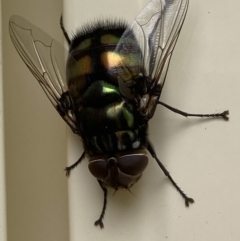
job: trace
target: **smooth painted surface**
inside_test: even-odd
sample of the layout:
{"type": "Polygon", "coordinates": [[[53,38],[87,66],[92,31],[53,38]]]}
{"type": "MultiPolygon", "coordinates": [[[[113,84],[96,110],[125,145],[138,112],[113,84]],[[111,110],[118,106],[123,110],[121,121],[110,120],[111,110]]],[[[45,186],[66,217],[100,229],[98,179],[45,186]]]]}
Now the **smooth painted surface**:
{"type": "MultiPolygon", "coordinates": [[[[7,236],[6,227],[6,188],[5,171],[5,163],[4,152],[5,154],[4,145],[4,133],[3,112],[3,84],[2,63],[2,19],[0,19],[0,240],[2,241],[6,241],[7,236]]],[[[2,5],[0,1],[0,12],[2,12],[2,5]]]]}
{"type": "Polygon", "coordinates": [[[54,240],[63,241],[69,240],[68,228],[67,180],[63,171],[66,165],[66,126],[51,105],[36,80],[27,68],[16,51],[10,39],[8,31],[8,22],[11,15],[16,14],[24,17],[50,34],[61,41],[64,41],[59,26],[59,21],[62,10],[62,2],[59,0],[50,1],[24,0],[3,0],[3,71],[5,138],[6,168],[7,220],[8,241],[52,241],[54,240]]]}
{"type": "MultiPolygon", "coordinates": [[[[205,113],[218,112],[230,109],[230,121],[216,120],[188,119],[173,113],[160,106],[150,124],[150,138],[154,145],[159,157],[185,192],[195,199],[196,203],[189,208],[185,208],[183,200],[165,177],[152,158],[142,178],[131,190],[134,195],[125,191],[119,191],[114,195],[110,194],[108,198],[108,205],[104,221],[105,229],[101,230],[92,225],[98,217],[102,208],[103,194],[97,182],[88,171],[87,159],[73,171],[69,181],[70,241],[85,240],[135,240],[142,241],[151,240],[192,241],[213,240],[222,241],[229,240],[237,241],[240,237],[239,223],[240,213],[239,205],[240,199],[239,187],[240,155],[240,127],[239,123],[240,117],[239,105],[240,99],[240,73],[239,69],[240,57],[240,34],[238,26],[240,19],[239,11],[240,5],[239,1],[224,2],[203,0],[199,1],[191,0],[185,23],[174,53],[161,100],[177,108],[187,111],[205,113]]],[[[69,0],[64,2],[64,19],[66,28],[69,33],[73,32],[84,23],[98,18],[111,16],[125,18],[130,21],[144,6],[149,1],[119,1],[69,0]]],[[[69,130],[69,163],[75,162],[82,153],[81,143],[77,137],[72,135],[69,130]]]]}

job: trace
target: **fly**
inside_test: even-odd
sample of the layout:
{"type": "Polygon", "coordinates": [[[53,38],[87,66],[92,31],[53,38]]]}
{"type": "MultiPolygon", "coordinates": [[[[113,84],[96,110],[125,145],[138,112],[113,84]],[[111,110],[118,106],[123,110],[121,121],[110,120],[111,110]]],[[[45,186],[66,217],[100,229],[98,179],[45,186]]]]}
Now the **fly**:
{"type": "Polygon", "coordinates": [[[176,113],[180,114],[186,117],[190,116],[199,117],[220,117],[228,121],[228,111],[215,114],[190,114],[179,110],[164,103],[159,100],[163,89],[171,57],[178,38],[187,12],[189,0],[151,0],[129,26],[123,21],[106,20],[87,25],[78,31],[71,39],[64,27],[62,17],[60,22],[61,28],[69,46],[67,63],[65,63],[65,49],[55,40],[40,29],[19,16],[12,16],[9,23],[10,36],[15,47],[21,57],[40,85],[59,114],[70,127],[74,133],[82,138],[84,150],[78,161],[65,169],[68,177],[72,171],[86,156],[89,161],[88,167],[92,174],[97,180],[104,193],[103,209],[95,225],[103,228],[103,220],[107,204],[107,187],[111,187],[116,190],[123,188],[129,190],[141,177],[148,163],[148,151],[183,198],[187,207],[195,201],[185,194],[177,184],[157,156],[153,146],[147,136],[148,122],[154,115],[157,105],[161,105],[176,113]]]}

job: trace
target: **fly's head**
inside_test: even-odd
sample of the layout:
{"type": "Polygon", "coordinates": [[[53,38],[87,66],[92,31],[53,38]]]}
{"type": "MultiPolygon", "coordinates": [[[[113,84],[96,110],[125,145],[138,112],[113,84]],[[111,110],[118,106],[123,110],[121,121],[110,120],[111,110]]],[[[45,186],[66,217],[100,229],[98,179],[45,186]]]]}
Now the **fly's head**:
{"type": "Polygon", "coordinates": [[[142,174],[148,163],[148,158],[145,149],[140,149],[138,150],[118,153],[114,155],[106,157],[96,158],[91,159],[88,166],[90,171],[92,175],[103,182],[107,186],[109,186],[117,190],[121,188],[125,189],[129,189],[141,178],[142,174]]]}

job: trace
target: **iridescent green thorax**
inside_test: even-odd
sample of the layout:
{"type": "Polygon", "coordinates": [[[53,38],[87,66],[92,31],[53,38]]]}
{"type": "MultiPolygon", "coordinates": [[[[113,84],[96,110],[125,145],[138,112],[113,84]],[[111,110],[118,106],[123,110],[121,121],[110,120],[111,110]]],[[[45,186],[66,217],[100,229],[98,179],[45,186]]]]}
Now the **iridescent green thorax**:
{"type": "MultiPolygon", "coordinates": [[[[139,70],[135,67],[139,65],[139,51],[129,51],[121,55],[114,51],[121,36],[125,29],[125,26],[119,26],[111,29],[110,26],[102,27],[89,30],[84,33],[76,36],[73,41],[70,48],[70,54],[67,65],[67,79],[71,96],[76,107],[77,117],[82,138],[87,149],[93,154],[106,153],[139,148],[145,142],[146,136],[146,130],[140,130],[139,115],[133,103],[125,102],[118,88],[118,71],[123,65],[127,66],[131,71],[130,79],[139,74],[139,70]]],[[[130,41],[129,45],[131,49],[130,41]]]]}

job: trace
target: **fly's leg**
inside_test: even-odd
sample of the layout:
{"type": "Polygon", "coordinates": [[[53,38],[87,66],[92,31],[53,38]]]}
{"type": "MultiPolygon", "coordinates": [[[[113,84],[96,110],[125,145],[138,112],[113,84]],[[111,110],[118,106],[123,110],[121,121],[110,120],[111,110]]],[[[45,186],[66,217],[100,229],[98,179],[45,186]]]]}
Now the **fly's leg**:
{"type": "Polygon", "coordinates": [[[98,220],[95,221],[94,225],[97,226],[99,225],[101,229],[105,227],[104,226],[102,219],[103,220],[105,214],[107,203],[107,188],[103,186],[102,181],[98,180],[98,182],[102,189],[104,193],[104,199],[102,211],[98,220]]]}
{"type": "Polygon", "coordinates": [[[84,159],[85,155],[85,151],[84,151],[81,156],[75,163],[70,166],[65,168],[66,176],[70,176],[71,171],[84,159]]]}
{"type": "Polygon", "coordinates": [[[148,142],[147,147],[148,150],[152,156],[157,162],[160,167],[164,173],[169,179],[173,185],[181,195],[184,199],[185,200],[185,204],[188,208],[189,204],[194,203],[194,200],[186,195],[176,183],[173,179],[168,171],[161,162],[158,158],[152,145],[148,142]]]}
{"type": "Polygon", "coordinates": [[[60,22],[60,26],[64,35],[65,38],[68,43],[69,46],[71,42],[71,41],[66,30],[65,29],[63,22],[63,19],[61,15],[60,22]]]}
{"type": "Polygon", "coordinates": [[[160,104],[165,107],[174,112],[184,116],[187,117],[189,116],[194,117],[213,117],[211,118],[217,117],[221,117],[225,120],[227,121],[229,118],[228,119],[229,111],[227,110],[221,113],[205,114],[192,114],[184,112],[168,105],[160,101],[158,101],[158,104],[160,104]]]}
{"type": "MultiPolygon", "coordinates": [[[[79,135],[79,131],[77,125],[77,123],[74,117],[75,115],[73,104],[70,96],[69,91],[65,91],[67,92],[63,92],[60,98],[59,98],[55,107],[59,114],[68,125],[69,125],[73,132],[74,133],[79,135]]],[[[52,99],[50,98],[49,98],[50,100],[52,99]]]]}

